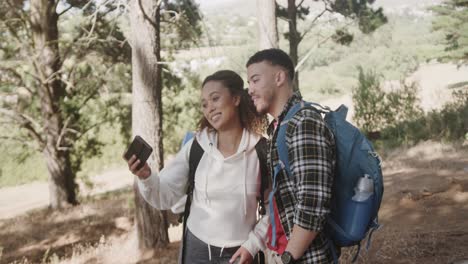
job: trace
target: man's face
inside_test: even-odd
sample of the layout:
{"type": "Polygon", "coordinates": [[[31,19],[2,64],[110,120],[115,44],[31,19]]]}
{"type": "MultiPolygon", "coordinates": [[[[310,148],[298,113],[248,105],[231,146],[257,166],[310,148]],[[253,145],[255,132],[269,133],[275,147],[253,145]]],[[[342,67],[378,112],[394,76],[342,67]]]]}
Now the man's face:
{"type": "Polygon", "coordinates": [[[265,61],[260,62],[252,64],[247,67],[247,71],[249,88],[249,95],[251,96],[257,111],[262,114],[269,113],[271,114],[271,110],[276,96],[277,86],[275,79],[278,71],[278,67],[274,67],[269,63],[265,61]]]}

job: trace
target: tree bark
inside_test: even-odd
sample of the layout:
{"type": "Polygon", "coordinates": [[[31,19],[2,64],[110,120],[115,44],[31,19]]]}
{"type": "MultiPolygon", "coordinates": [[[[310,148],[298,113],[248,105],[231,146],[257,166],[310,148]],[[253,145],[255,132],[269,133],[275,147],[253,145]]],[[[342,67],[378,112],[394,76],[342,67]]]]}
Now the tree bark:
{"type": "MultiPolygon", "coordinates": [[[[288,13],[289,34],[289,38],[290,50],[289,54],[295,66],[298,62],[298,48],[300,41],[301,41],[300,36],[297,30],[297,8],[295,4],[295,0],[288,0],[288,9],[287,7],[288,13]]],[[[294,88],[297,92],[299,90],[299,86],[298,79],[299,79],[298,72],[296,72],[294,80],[294,88]]]]}
{"type": "Polygon", "coordinates": [[[279,43],[277,26],[276,13],[276,4],[275,0],[257,0],[257,9],[258,29],[259,35],[258,44],[259,50],[274,48],[279,48],[279,43]]]}
{"type": "Polygon", "coordinates": [[[63,124],[59,102],[64,98],[65,90],[62,81],[58,78],[61,65],[58,42],[58,15],[56,12],[57,2],[49,0],[31,0],[31,27],[35,56],[32,58],[35,70],[41,81],[38,93],[40,98],[41,112],[45,126],[44,130],[45,134],[45,146],[43,153],[46,160],[49,174],[50,207],[57,209],[73,204],[77,204],[76,195],[76,185],[74,181],[75,176],[71,168],[70,156],[68,150],[61,149],[62,145],[60,134],[63,124]]]}
{"type": "MultiPolygon", "coordinates": [[[[153,148],[152,158],[156,163],[156,169],[161,169],[163,165],[162,122],[162,106],[161,95],[162,89],[161,68],[158,64],[160,60],[160,11],[155,0],[136,0],[131,2],[130,16],[132,33],[132,90],[133,94],[132,111],[132,127],[133,135],[141,135],[153,148]]],[[[145,202],[141,195],[135,183],[134,188],[136,212],[135,216],[139,247],[142,250],[154,249],[166,246],[169,242],[167,229],[168,227],[166,213],[165,211],[158,211],[145,202]]]]}

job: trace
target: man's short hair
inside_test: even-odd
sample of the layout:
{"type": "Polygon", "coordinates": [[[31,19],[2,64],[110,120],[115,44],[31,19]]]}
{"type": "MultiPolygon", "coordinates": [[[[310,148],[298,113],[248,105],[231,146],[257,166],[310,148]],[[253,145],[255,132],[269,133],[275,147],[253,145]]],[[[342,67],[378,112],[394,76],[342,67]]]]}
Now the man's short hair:
{"type": "Polygon", "coordinates": [[[289,80],[292,81],[294,80],[295,71],[294,69],[294,65],[291,59],[288,54],[283,51],[284,50],[278,49],[273,48],[271,49],[267,49],[256,52],[253,56],[250,57],[245,66],[248,67],[252,64],[258,63],[266,61],[274,65],[280,66],[286,69],[288,74],[289,80]]]}

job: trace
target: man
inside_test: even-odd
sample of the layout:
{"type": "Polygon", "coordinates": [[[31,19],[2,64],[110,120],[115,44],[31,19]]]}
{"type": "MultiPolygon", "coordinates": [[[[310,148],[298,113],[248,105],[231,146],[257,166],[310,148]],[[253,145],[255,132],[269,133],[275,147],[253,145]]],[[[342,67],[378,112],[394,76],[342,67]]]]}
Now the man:
{"type": "MultiPolygon", "coordinates": [[[[333,259],[330,249],[331,245],[323,232],[327,216],[330,210],[330,203],[335,164],[335,141],[332,133],[326,126],[320,114],[313,109],[306,107],[297,113],[288,123],[285,141],[288,147],[289,161],[292,175],[288,176],[283,169],[277,176],[274,185],[274,197],[271,201],[274,209],[273,215],[277,222],[269,227],[267,256],[269,264],[276,263],[332,263],[333,259]]],[[[273,116],[274,121],[268,130],[270,140],[268,148],[268,164],[271,171],[279,162],[277,147],[278,130],[275,124],[281,124],[286,114],[291,107],[302,100],[301,96],[293,91],[294,66],[289,56],[283,51],[279,49],[269,49],[256,52],[247,62],[247,69],[249,88],[249,93],[259,113],[268,113],[273,116]]],[[[269,221],[274,221],[271,216],[269,221]]]]}

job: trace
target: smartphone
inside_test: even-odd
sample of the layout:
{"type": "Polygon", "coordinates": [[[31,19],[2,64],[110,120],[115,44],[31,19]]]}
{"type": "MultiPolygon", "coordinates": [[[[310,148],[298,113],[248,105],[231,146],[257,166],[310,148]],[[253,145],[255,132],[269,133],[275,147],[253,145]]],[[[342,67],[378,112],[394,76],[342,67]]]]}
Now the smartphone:
{"type": "Polygon", "coordinates": [[[147,160],[151,154],[153,150],[152,148],[144,139],[137,135],[131,143],[127,150],[123,155],[124,159],[128,161],[132,156],[133,155],[135,155],[140,161],[140,163],[137,168],[138,170],[142,168],[147,160]]]}

